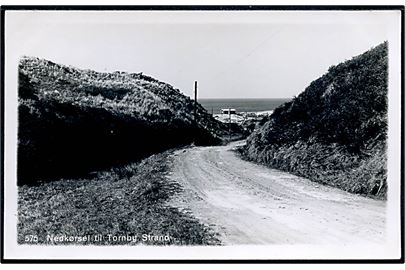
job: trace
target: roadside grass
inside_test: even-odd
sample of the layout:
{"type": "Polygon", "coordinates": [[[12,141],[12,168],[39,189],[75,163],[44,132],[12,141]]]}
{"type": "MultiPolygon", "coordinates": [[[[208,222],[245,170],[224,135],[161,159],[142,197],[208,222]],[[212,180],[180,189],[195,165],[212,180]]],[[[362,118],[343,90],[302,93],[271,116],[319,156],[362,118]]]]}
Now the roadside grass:
{"type": "Polygon", "coordinates": [[[310,144],[303,142],[298,142],[294,145],[274,146],[268,146],[265,150],[257,151],[257,148],[243,146],[234,150],[243,160],[260,164],[291,173],[295,175],[307,178],[315,182],[342,189],[342,190],[376,199],[387,200],[387,192],[386,173],[386,152],[385,147],[381,145],[370,147],[371,149],[364,153],[365,157],[348,153],[344,148],[331,145],[323,145],[318,143],[310,144]]]}
{"type": "Polygon", "coordinates": [[[165,177],[170,161],[169,156],[173,149],[162,153],[154,155],[142,161],[106,171],[95,173],[94,177],[86,179],[64,179],[54,182],[42,183],[36,186],[25,186],[19,187],[18,196],[18,244],[70,244],[93,245],[135,245],[139,244],[150,245],[219,245],[220,241],[210,227],[201,223],[191,215],[167,204],[170,197],[179,194],[182,190],[181,186],[165,177]],[[79,237],[90,236],[88,241],[58,242],[51,242],[47,236],[68,236],[79,237]],[[124,236],[128,239],[123,238],[113,241],[107,237],[108,235],[116,237],[124,236]],[[155,238],[144,241],[142,235],[154,236],[155,238]],[[104,239],[94,239],[94,235],[102,235],[104,239]],[[35,236],[37,240],[31,242],[30,236],[35,236]],[[169,237],[163,240],[163,236],[169,237]]]}

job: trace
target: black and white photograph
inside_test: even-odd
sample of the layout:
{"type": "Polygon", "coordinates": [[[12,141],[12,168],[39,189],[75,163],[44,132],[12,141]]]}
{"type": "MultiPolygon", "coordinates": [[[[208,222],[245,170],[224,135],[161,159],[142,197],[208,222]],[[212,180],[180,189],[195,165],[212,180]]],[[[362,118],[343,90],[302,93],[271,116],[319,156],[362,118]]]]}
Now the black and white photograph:
{"type": "Polygon", "coordinates": [[[3,218],[2,259],[149,260],[389,260],[403,263],[402,236],[403,173],[401,150],[403,92],[401,62],[403,6],[391,6],[376,8],[257,8],[251,7],[105,8],[19,8],[2,6],[3,34],[2,97],[3,107],[2,154],[4,158],[2,177],[3,218]]]}

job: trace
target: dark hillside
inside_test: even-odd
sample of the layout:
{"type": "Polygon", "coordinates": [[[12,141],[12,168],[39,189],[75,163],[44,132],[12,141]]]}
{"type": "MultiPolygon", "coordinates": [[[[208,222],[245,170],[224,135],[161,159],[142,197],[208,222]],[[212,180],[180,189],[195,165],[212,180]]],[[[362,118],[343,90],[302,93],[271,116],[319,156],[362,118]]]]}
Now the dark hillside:
{"type": "Polygon", "coordinates": [[[198,104],[197,111],[197,121],[194,121],[194,102],[170,85],[139,73],[130,74],[125,72],[101,73],[89,70],[82,70],[53,63],[49,61],[30,57],[23,57],[20,62],[19,73],[19,123],[18,146],[18,184],[30,184],[59,177],[70,177],[115,165],[136,160],[172,147],[188,144],[208,145],[221,143],[220,136],[226,132],[226,126],[218,122],[198,104]]]}
{"type": "Polygon", "coordinates": [[[351,192],[384,197],[386,193],[386,147],[387,125],[387,81],[388,75],[387,64],[388,60],[387,43],[383,43],[359,56],[335,66],[330,67],[327,73],[310,84],[300,95],[276,109],[268,121],[264,124],[249,137],[244,153],[249,159],[259,162],[309,178],[315,181],[338,187],[351,192]]]}

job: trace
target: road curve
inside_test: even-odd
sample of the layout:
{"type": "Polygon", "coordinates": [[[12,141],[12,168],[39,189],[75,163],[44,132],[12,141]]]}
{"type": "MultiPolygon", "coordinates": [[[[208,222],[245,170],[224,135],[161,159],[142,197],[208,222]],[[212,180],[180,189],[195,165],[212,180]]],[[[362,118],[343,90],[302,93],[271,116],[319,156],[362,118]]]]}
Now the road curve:
{"type": "Polygon", "coordinates": [[[213,224],[212,228],[217,232],[224,245],[245,244],[313,244],[382,243],[385,238],[385,202],[348,193],[338,189],[321,185],[291,174],[242,160],[232,149],[244,142],[236,142],[226,146],[206,147],[195,147],[175,152],[173,156],[172,167],[168,177],[184,186],[184,192],[170,202],[170,204],[189,212],[206,224],[213,224]]]}

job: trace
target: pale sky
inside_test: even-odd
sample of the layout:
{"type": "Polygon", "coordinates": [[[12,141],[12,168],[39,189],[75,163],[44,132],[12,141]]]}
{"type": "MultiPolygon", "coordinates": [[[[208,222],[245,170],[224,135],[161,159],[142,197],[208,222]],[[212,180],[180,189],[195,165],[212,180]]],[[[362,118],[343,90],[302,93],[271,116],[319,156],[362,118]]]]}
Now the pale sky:
{"type": "Polygon", "coordinates": [[[325,73],[330,66],[351,58],[388,39],[388,21],[393,12],[354,12],[344,11],[304,12],[300,11],[290,12],[263,11],[257,12],[203,12],[199,11],[157,12],[132,11],[116,12],[62,12],[39,11],[35,12],[6,12],[6,61],[24,55],[41,57],[57,63],[99,71],[113,71],[142,72],[172,85],[187,95],[192,96],[194,79],[199,82],[199,98],[289,98],[303,91],[311,81],[325,73]]]}

